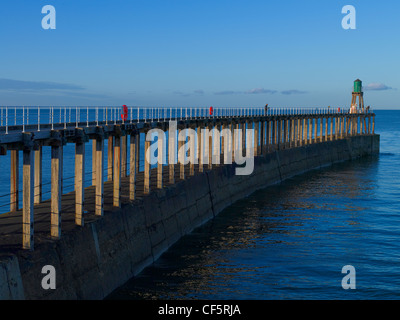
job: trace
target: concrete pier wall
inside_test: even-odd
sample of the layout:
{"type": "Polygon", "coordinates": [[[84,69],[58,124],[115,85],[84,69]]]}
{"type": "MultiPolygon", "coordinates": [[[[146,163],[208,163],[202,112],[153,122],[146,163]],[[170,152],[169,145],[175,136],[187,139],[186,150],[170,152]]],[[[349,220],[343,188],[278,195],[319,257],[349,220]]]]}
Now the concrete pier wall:
{"type": "Polygon", "coordinates": [[[300,147],[282,150],[256,157],[253,175],[236,177],[234,165],[215,167],[210,171],[199,173],[192,177],[160,190],[155,190],[141,200],[105,214],[103,218],[63,234],[60,240],[41,243],[34,251],[21,251],[16,254],[0,258],[0,299],[102,299],[154,261],[173,244],[183,236],[212,218],[229,205],[259,189],[278,183],[286,179],[310,170],[328,166],[334,163],[353,159],[379,152],[379,135],[361,135],[339,140],[313,144],[300,147]],[[43,290],[41,284],[44,275],[41,268],[46,265],[53,265],[56,271],[56,290],[43,290]]]}

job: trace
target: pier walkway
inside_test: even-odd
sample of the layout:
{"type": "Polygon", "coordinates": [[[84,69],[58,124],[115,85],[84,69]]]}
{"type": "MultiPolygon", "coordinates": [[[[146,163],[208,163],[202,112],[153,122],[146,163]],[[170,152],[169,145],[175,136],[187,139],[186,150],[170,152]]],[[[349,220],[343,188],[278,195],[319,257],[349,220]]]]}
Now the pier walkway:
{"type": "MultiPolygon", "coordinates": [[[[5,156],[10,156],[10,169],[2,167],[2,174],[10,174],[9,212],[0,215],[0,253],[14,253],[21,249],[34,250],[36,243],[59,240],[64,232],[81,227],[86,223],[99,219],[124,205],[137,202],[154,190],[171,186],[196,174],[233,161],[238,149],[242,155],[260,156],[279,150],[343,139],[358,135],[374,135],[375,116],[373,112],[351,114],[346,110],[310,109],[282,109],[246,108],[217,109],[212,112],[208,109],[134,108],[129,107],[121,117],[121,108],[96,108],[78,109],[69,108],[29,109],[1,108],[0,147],[0,162],[5,156]],[[63,147],[68,144],[75,144],[74,192],[63,193],[63,147]],[[51,148],[51,168],[44,168],[51,171],[51,199],[42,200],[42,157],[44,148],[51,148]],[[151,152],[152,140],[146,141],[142,147],[140,135],[146,135],[151,129],[160,129],[168,134],[152,143],[158,144],[157,160],[168,159],[174,162],[151,164],[146,154],[151,152]],[[92,186],[84,186],[85,166],[85,156],[91,140],[93,161],[92,186]],[[19,190],[19,164],[22,160],[22,190],[19,190]],[[186,163],[178,163],[179,152],[186,163]],[[104,155],[105,141],[107,141],[107,160],[104,155]],[[144,170],[139,170],[140,160],[144,163],[144,170]],[[180,151],[185,144],[190,152],[180,151]],[[171,122],[176,122],[176,128],[170,129],[171,122]],[[172,139],[181,135],[184,139],[172,139]],[[19,150],[23,156],[19,160],[19,150]],[[23,204],[20,209],[20,196],[23,204]]],[[[8,190],[2,190],[1,194],[7,194],[8,190]]]]}

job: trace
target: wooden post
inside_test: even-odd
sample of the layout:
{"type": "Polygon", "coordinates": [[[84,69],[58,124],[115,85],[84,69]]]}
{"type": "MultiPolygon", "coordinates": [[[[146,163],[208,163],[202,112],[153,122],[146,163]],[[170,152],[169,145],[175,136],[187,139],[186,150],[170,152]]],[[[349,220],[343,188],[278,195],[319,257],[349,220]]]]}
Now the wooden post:
{"type": "Polygon", "coordinates": [[[163,187],[163,169],[164,145],[163,133],[164,131],[160,132],[159,131],[157,144],[158,150],[158,155],[157,160],[158,158],[157,169],[157,187],[158,189],[162,189],[163,187]]]}
{"type": "Polygon", "coordinates": [[[281,120],[278,120],[277,123],[277,149],[280,150],[281,148],[282,133],[282,129],[281,120]]]}
{"type": "Polygon", "coordinates": [[[121,197],[120,193],[121,189],[121,139],[122,141],[121,136],[117,135],[114,138],[114,149],[113,156],[114,154],[113,179],[113,206],[116,207],[120,207],[121,205],[121,197]]]}
{"type": "Polygon", "coordinates": [[[328,117],[326,117],[325,120],[325,137],[324,141],[328,141],[328,117]]]}
{"type": "MultiPolygon", "coordinates": [[[[221,153],[224,153],[225,139],[224,137],[223,139],[221,135],[221,153]]],[[[221,133],[226,127],[225,121],[223,124],[222,122],[221,129],[221,133]]]]}
{"type": "Polygon", "coordinates": [[[212,143],[212,130],[213,126],[210,122],[208,125],[209,132],[208,130],[208,137],[205,138],[208,139],[208,154],[207,152],[208,160],[208,169],[211,170],[212,168],[212,158],[213,154],[212,143]]]}
{"type": "Polygon", "coordinates": [[[25,149],[23,152],[23,206],[22,221],[23,227],[23,237],[22,241],[23,245],[23,249],[34,250],[34,191],[34,154],[33,150],[29,149],[25,149]]]}
{"type": "Polygon", "coordinates": [[[242,149],[241,151],[242,153],[244,149],[245,151],[246,145],[246,122],[244,122],[246,121],[242,122],[241,127],[242,125],[242,149]]]}
{"type": "Polygon", "coordinates": [[[204,147],[203,145],[204,143],[201,130],[201,126],[200,123],[197,127],[197,156],[198,160],[199,172],[203,172],[203,155],[204,155],[203,151],[204,147]]]}
{"type": "MultiPolygon", "coordinates": [[[[213,159],[215,165],[218,166],[220,165],[220,149],[219,151],[220,145],[220,136],[218,128],[218,127],[217,123],[214,128],[215,130],[214,129],[213,140],[213,155],[212,159],[213,159]]],[[[234,144],[232,141],[232,159],[233,157],[234,144]]],[[[234,126],[233,122],[232,121],[231,132],[232,134],[234,126]]],[[[232,135],[232,139],[233,141],[233,137],[232,135]]]]}
{"type": "Polygon", "coordinates": [[[85,142],[77,142],[75,146],[75,224],[80,226],[84,226],[84,219],[83,215],[84,205],[84,180],[85,148],[85,142]]]}
{"type": "Polygon", "coordinates": [[[138,132],[137,144],[136,149],[137,147],[136,160],[136,173],[139,173],[140,171],[140,132],[138,132]]]}
{"type": "Polygon", "coordinates": [[[373,115],[372,119],[373,117],[372,126],[372,134],[375,134],[375,115],[373,115]]]}
{"type": "Polygon", "coordinates": [[[97,156],[96,147],[96,139],[93,139],[92,142],[92,185],[95,186],[96,184],[96,154],[97,156]]]}
{"type": "Polygon", "coordinates": [[[308,143],[307,135],[308,133],[307,127],[308,128],[307,124],[307,120],[305,117],[303,120],[303,140],[305,145],[309,144],[308,143]]]}
{"type": "Polygon", "coordinates": [[[253,121],[254,135],[254,156],[256,156],[258,155],[258,151],[259,133],[259,122],[256,120],[253,121]]]}
{"type": "Polygon", "coordinates": [[[112,181],[113,179],[113,140],[114,137],[111,134],[108,138],[108,152],[107,157],[108,161],[107,166],[107,173],[108,173],[107,177],[107,181],[112,181]]]}
{"type": "Polygon", "coordinates": [[[337,117],[335,117],[335,139],[337,140],[339,136],[339,118],[337,117]]]}
{"type": "Polygon", "coordinates": [[[267,138],[265,138],[266,132],[266,123],[265,118],[261,123],[261,150],[262,154],[265,154],[266,151],[265,150],[266,143],[265,139],[267,138]]]}
{"type": "Polygon", "coordinates": [[[148,154],[150,151],[150,141],[147,141],[147,138],[145,141],[145,148],[144,167],[144,194],[149,194],[150,192],[150,177],[151,171],[149,159],[147,159],[151,156],[148,154]]]}
{"type": "Polygon", "coordinates": [[[297,145],[298,147],[302,145],[301,140],[303,135],[302,128],[302,123],[303,123],[299,117],[297,120],[297,145]]]}
{"type": "Polygon", "coordinates": [[[196,134],[194,130],[194,128],[191,128],[189,135],[190,155],[189,153],[190,161],[190,166],[189,175],[192,176],[195,174],[195,160],[196,146],[195,142],[196,134]]]}
{"type": "Polygon", "coordinates": [[[11,150],[10,164],[11,168],[10,177],[10,210],[11,212],[16,211],[19,209],[19,159],[19,151],[17,150],[11,150]]]}
{"type": "Polygon", "coordinates": [[[285,121],[285,132],[286,136],[285,141],[285,146],[288,148],[290,148],[290,138],[291,130],[289,122],[289,118],[288,117],[285,121]]]}
{"type": "Polygon", "coordinates": [[[340,138],[343,139],[344,135],[344,122],[345,118],[343,116],[341,117],[340,118],[340,138]]]}
{"type": "Polygon", "coordinates": [[[175,172],[176,152],[176,127],[170,125],[168,135],[168,152],[169,172],[169,183],[174,185],[175,181],[175,172]]]}
{"type": "Polygon", "coordinates": [[[185,153],[184,147],[185,141],[181,141],[183,134],[185,138],[186,141],[186,133],[185,129],[179,129],[178,142],[178,156],[180,172],[180,179],[183,180],[185,179],[185,166],[184,162],[186,158],[185,155],[186,151],[185,153]]]}
{"type": "MultiPolygon", "coordinates": [[[[232,160],[232,164],[235,160],[235,154],[234,156],[235,148],[235,141],[234,136],[235,126],[235,122],[233,121],[232,120],[230,130],[231,128],[231,142],[232,160]]],[[[214,150],[216,154],[215,156],[220,154],[219,145],[220,147],[220,134],[219,136],[218,133],[214,135],[214,150]]],[[[218,157],[218,166],[220,162],[220,157],[218,157]]]]}
{"type": "Polygon", "coordinates": [[[330,141],[333,141],[333,117],[330,117],[330,141]]]}
{"type": "Polygon", "coordinates": [[[285,121],[284,119],[282,123],[283,125],[283,133],[284,145],[283,143],[285,150],[287,147],[288,138],[289,134],[288,121],[286,118],[285,121]]]}
{"type": "Polygon", "coordinates": [[[103,175],[104,177],[103,170],[103,161],[104,155],[103,151],[104,147],[104,140],[101,136],[96,139],[96,164],[95,168],[96,174],[96,179],[95,202],[95,215],[99,216],[103,216],[104,210],[104,200],[103,196],[104,184],[103,175]]]}
{"type": "Polygon", "coordinates": [[[120,148],[121,152],[120,156],[121,160],[121,177],[127,177],[127,137],[128,136],[124,135],[122,136],[121,137],[121,146],[120,148]]]}
{"type": "Polygon", "coordinates": [[[368,116],[368,134],[372,133],[371,132],[371,116],[368,116]]]}
{"type": "Polygon", "coordinates": [[[35,204],[39,204],[42,200],[42,146],[40,146],[38,150],[35,151],[35,164],[34,193],[34,202],[35,204]]]}
{"type": "Polygon", "coordinates": [[[270,140],[270,123],[271,123],[268,119],[266,122],[266,150],[267,154],[269,152],[270,140]]]}
{"type": "Polygon", "coordinates": [[[51,146],[51,237],[55,239],[59,239],[61,235],[61,199],[62,195],[61,186],[61,178],[62,166],[61,162],[62,152],[62,146],[57,145],[55,146],[51,146]]]}
{"type": "Polygon", "coordinates": [[[318,141],[318,130],[317,132],[318,124],[318,119],[317,117],[313,120],[315,120],[314,125],[314,143],[317,143],[318,141]]]}
{"type": "Polygon", "coordinates": [[[354,117],[354,119],[355,121],[354,120],[355,126],[355,135],[358,135],[358,125],[359,117],[358,115],[354,117]]]}
{"type": "Polygon", "coordinates": [[[135,200],[136,184],[136,169],[137,155],[138,149],[137,151],[138,143],[138,135],[133,133],[130,137],[130,175],[129,180],[130,178],[129,185],[129,198],[131,201],[135,200]]]}

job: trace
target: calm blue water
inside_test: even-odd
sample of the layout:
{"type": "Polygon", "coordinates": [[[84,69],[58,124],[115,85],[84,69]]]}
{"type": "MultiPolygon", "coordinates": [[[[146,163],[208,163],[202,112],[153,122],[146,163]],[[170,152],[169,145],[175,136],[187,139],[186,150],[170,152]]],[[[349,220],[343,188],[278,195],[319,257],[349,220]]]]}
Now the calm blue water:
{"type": "Polygon", "coordinates": [[[113,293],[109,298],[114,299],[400,299],[400,111],[376,111],[376,132],[381,134],[381,152],[379,156],[338,165],[319,171],[315,171],[292,179],[280,185],[260,191],[228,208],[214,219],[177,243],[152,266],[147,268],[138,276],[113,293]],[[353,265],[356,271],[356,290],[345,290],[341,288],[342,268],[346,265],[353,265]]]}

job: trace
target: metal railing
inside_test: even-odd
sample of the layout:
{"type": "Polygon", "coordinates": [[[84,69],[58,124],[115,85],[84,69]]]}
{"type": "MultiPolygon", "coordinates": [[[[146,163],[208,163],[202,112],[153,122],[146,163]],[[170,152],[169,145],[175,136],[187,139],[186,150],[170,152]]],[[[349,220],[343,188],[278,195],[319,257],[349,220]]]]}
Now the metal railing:
{"type": "Polygon", "coordinates": [[[127,113],[125,118],[120,117],[123,112],[122,107],[44,107],[6,106],[0,108],[0,134],[8,134],[13,131],[24,132],[29,125],[30,130],[35,126],[35,130],[39,131],[44,127],[53,129],[99,125],[117,124],[124,123],[144,122],[191,119],[222,118],[263,116],[290,115],[315,115],[344,114],[349,113],[349,109],[337,108],[275,108],[241,107],[225,108],[227,107],[214,108],[211,115],[210,108],[185,107],[145,107],[131,106],[127,107],[127,113]]]}

